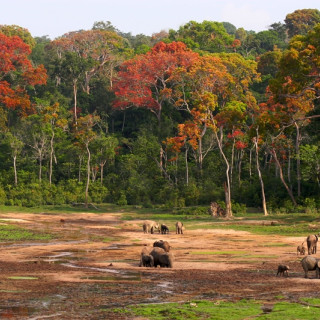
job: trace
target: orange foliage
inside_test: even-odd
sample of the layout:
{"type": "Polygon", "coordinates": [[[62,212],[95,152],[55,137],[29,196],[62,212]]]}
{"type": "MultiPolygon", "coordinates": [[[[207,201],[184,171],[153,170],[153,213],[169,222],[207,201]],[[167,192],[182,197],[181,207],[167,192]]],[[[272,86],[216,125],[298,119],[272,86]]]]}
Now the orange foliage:
{"type": "Polygon", "coordinates": [[[21,112],[24,114],[32,111],[32,106],[29,97],[25,88],[28,85],[32,86],[46,84],[47,78],[46,71],[43,66],[33,67],[28,57],[31,51],[28,45],[23,42],[20,38],[16,36],[8,37],[0,32],[0,79],[3,79],[0,82],[0,102],[10,109],[21,108],[21,112]],[[9,76],[14,73],[14,80],[9,76]]]}

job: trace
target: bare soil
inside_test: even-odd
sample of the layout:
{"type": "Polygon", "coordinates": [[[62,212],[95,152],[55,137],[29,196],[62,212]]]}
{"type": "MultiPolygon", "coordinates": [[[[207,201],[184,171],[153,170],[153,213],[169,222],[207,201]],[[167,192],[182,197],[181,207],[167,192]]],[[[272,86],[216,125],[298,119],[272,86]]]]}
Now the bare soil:
{"type": "Polygon", "coordinates": [[[144,234],[142,230],[142,221],[121,221],[119,214],[101,214],[87,213],[65,214],[28,214],[9,213],[0,215],[1,223],[13,223],[31,230],[54,233],[57,239],[46,242],[35,241],[14,243],[0,242],[0,319],[136,319],[129,315],[120,315],[112,312],[112,308],[121,308],[132,304],[149,303],[182,302],[198,299],[236,301],[244,298],[261,300],[272,303],[280,296],[291,302],[297,301],[302,297],[317,297],[320,289],[320,280],[315,278],[315,273],[311,272],[306,280],[300,262],[302,256],[297,256],[296,247],[306,238],[298,237],[266,236],[231,230],[207,229],[185,230],[183,235],[176,234],[172,223],[169,234],[144,234]],[[154,241],[161,239],[170,242],[175,259],[173,268],[149,268],[139,267],[140,252],[144,246],[151,248],[154,241]],[[289,277],[276,276],[278,264],[290,265],[289,277]]]}

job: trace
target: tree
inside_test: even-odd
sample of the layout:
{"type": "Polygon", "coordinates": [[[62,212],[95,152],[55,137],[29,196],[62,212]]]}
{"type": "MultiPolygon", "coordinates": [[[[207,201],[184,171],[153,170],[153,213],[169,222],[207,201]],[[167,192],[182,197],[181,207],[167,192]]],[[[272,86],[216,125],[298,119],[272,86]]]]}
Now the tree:
{"type": "Polygon", "coordinates": [[[114,108],[124,109],[130,107],[140,107],[148,109],[156,115],[160,127],[161,119],[161,114],[164,103],[172,99],[171,93],[172,91],[171,77],[174,70],[180,68],[185,70],[189,68],[198,57],[198,55],[187,48],[185,44],[178,42],[167,44],[161,42],[153,47],[152,51],[145,54],[139,55],[127,61],[122,65],[114,84],[114,91],[116,98],[114,108]]]}
{"type": "Polygon", "coordinates": [[[18,184],[17,165],[17,157],[20,155],[23,148],[24,144],[18,137],[18,136],[13,134],[9,131],[5,133],[5,138],[10,146],[11,150],[11,156],[13,161],[14,177],[14,183],[16,187],[18,184]]]}
{"type": "Polygon", "coordinates": [[[103,73],[106,78],[108,76],[110,83],[111,88],[114,68],[121,62],[120,53],[125,53],[125,43],[123,39],[113,31],[96,29],[86,31],[72,32],[68,33],[52,42],[48,48],[56,57],[56,66],[54,73],[68,83],[72,85],[74,105],[74,118],[76,123],[78,115],[77,96],[79,86],[86,94],[90,93],[91,80],[99,74],[103,73]]]}
{"type": "Polygon", "coordinates": [[[176,99],[176,107],[188,111],[192,116],[192,122],[196,124],[195,139],[198,142],[197,147],[201,148],[201,139],[208,128],[213,132],[221,155],[224,161],[226,168],[225,194],[226,196],[226,216],[232,217],[231,198],[230,162],[224,150],[225,146],[225,130],[234,131],[237,122],[241,125],[243,118],[243,107],[246,106],[250,107],[255,104],[255,99],[249,94],[249,86],[258,76],[256,69],[256,63],[252,61],[247,61],[238,54],[223,54],[216,55],[207,55],[200,58],[195,62],[189,70],[185,70],[177,69],[173,76],[173,79],[185,79],[181,81],[175,91],[176,99]],[[201,133],[199,130],[201,123],[201,133]]]}
{"type": "Polygon", "coordinates": [[[292,13],[288,14],[285,19],[285,24],[288,31],[288,34],[290,38],[296,35],[306,35],[308,31],[312,30],[312,29],[316,24],[320,23],[320,11],[317,9],[304,9],[300,10],[296,10],[292,13]]]}
{"type": "Polygon", "coordinates": [[[33,67],[31,61],[27,58],[31,52],[30,47],[26,44],[17,36],[9,37],[0,32],[0,59],[1,63],[0,68],[0,103],[8,109],[13,109],[20,108],[20,112],[24,115],[33,111],[33,107],[27,91],[27,87],[33,87],[37,85],[41,85],[46,83],[47,77],[46,72],[42,64],[37,67],[33,67]]]}
{"type": "Polygon", "coordinates": [[[91,152],[89,147],[91,143],[95,140],[97,136],[96,132],[94,132],[93,127],[99,122],[100,118],[98,116],[88,115],[80,118],[79,117],[77,127],[75,133],[75,137],[79,143],[80,147],[84,148],[87,154],[87,175],[85,193],[85,206],[88,207],[88,194],[90,182],[91,166],[91,152]]]}
{"type": "Polygon", "coordinates": [[[25,144],[35,151],[35,157],[38,161],[39,167],[38,171],[38,175],[39,183],[41,183],[42,179],[42,175],[43,161],[47,155],[48,149],[48,137],[46,124],[44,123],[42,117],[36,114],[34,114],[22,119],[22,124],[25,131],[24,139],[25,144]]]}
{"type": "Polygon", "coordinates": [[[314,29],[310,31],[304,36],[296,36],[290,41],[288,49],[283,54],[279,63],[279,71],[275,79],[270,81],[270,87],[271,93],[270,101],[281,106],[281,112],[286,113],[286,118],[282,124],[283,127],[295,126],[296,130],[296,137],[295,148],[297,163],[297,173],[298,195],[300,196],[301,192],[300,155],[301,128],[307,124],[308,120],[320,116],[318,115],[308,115],[314,110],[315,102],[319,97],[320,91],[320,75],[319,58],[320,46],[319,42],[320,28],[320,23],[314,29]]]}
{"type": "Polygon", "coordinates": [[[109,160],[109,163],[115,159],[116,152],[116,148],[117,148],[119,143],[117,138],[113,136],[106,136],[100,133],[94,141],[94,145],[93,147],[95,151],[95,155],[96,167],[101,169],[100,170],[100,181],[101,185],[103,184],[104,174],[104,168],[109,160]]]}
{"type": "Polygon", "coordinates": [[[232,43],[234,39],[233,35],[228,34],[225,28],[223,23],[204,20],[202,23],[191,21],[180,27],[177,31],[169,30],[169,39],[172,41],[180,41],[186,43],[188,47],[194,50],[198,50],[205,51],[212,53],[217,52],[225,52],[232,43]]]}
{"type": "Polygon", "coordinates": [[[35,39],[32,36],[28,30],[19,26],[15,25],[0,25],[0,32],[4,34],[8,37],[17,36],[25,43],[29,46],[31,50],[35,47],[36,43],[35,39]]]}

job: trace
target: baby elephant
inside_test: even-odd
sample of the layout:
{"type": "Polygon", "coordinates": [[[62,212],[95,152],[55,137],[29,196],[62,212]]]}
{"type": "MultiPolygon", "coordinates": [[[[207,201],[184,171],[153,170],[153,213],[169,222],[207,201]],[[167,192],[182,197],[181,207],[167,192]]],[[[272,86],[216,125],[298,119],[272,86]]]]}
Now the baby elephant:
{"type": "Polygon", "coordinates": [[[160,227],[161,231],[161,234],[168,234],[169,233],[169,229],[165,224],[161,224],[161,229],[160,227]]]}
{"type": "Polygon", "coordinates": [[[160,241],[156,241],[153,243],[153,247],[159,247],[163,249],[167,252],[169,252],[171,247],[167,241],[159,240],[160,241]]]}
{"type": "Polygon", "coordinates": [[[285,265],[280,265],[278,266],[277,277],[278,275],[281,276],[281,275],[284,276],[286,275],[288,278],[288,274],[289,266],[285,265]]]}
{"type": "Polygon", "coordinates": [[[302,242],[302,244],[297,246],[297,255],[305,255],[306,249],[304,245],[304,242],[302,242]]]}
{"type": "Polygon", "coordinates": [[[141,261],[139,266],[142,267],[140,266],[147,267],[153,267],[154,265],[154,259],[152,255],[142,254],[141,257],[141,261]]]}

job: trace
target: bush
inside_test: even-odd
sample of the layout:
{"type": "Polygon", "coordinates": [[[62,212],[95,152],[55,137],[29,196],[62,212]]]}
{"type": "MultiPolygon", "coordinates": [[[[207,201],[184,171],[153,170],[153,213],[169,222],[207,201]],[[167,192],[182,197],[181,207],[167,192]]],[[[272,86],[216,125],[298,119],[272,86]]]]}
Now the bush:
{"type": "Polygon", "coordinates": [[[317,211],[316,200],[313,198],[305,198],[304,202],[305,210],[306,213],[311,214],[317,213],[317,211]]]}
{"type": "Polygon", "coordinates": [[[247,208],[245,204],[236,203],[232,203],[232,209],[233,213],[239,213],[243,214],[247,212],[247,208]]]}
{"type": "Polygon", "coordinates": [[[94,182],[96,183],[92,183],[89,187],[89,193],[90,197],[94,203],[101,203],[106,202],[107,197],[109,193],[108,189],[99,182],[94,182]]]}
{"type": "Polygon", "coordinates": [[[197,216],[202,215],[208,215],[208,206],[198,206],[196,207],[190,207],[178,208],[172,211],[173,214],[186,215],[193,215],[197,216]]]}
{"type": "Polygon", "coordinates": [[[200,191],[196,184],[194,183],[190,183],[187,187],[186,185],[183,191],[183,198],[184,196],[186,206],[195,205],[197,205],[199,200],[200,195],[200,191]]]}
{"type": "Polygon", "coordinates": [[[7,200],[7,198],[5,190],[0,186],[0,203],[1,205],[6,204],[7,200]]]}
{"type": "Polygon", "coordinates": [[[80,203],[85,201],[85,187],[83,183],[75,179],[69,179],[71,180],[64,181],[58,185],[58,191],[59,189],[61,193],[62,191],[62,196],[65,200],[66,205],[67,204],[76,203],[80,203]]]}
{"type": "Polygon", "coordinates": [[[121,191],[120,194],[119,198],[116,204],[119,205],[124,206],[122,205],[127,205],[127,201],[126,196],[124,191],[121,191]]]}

